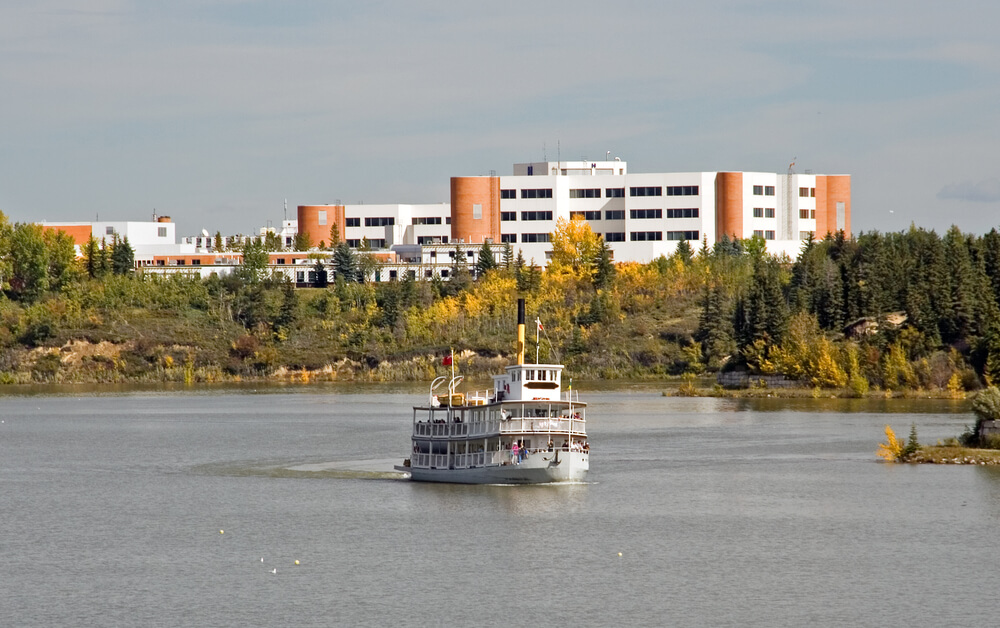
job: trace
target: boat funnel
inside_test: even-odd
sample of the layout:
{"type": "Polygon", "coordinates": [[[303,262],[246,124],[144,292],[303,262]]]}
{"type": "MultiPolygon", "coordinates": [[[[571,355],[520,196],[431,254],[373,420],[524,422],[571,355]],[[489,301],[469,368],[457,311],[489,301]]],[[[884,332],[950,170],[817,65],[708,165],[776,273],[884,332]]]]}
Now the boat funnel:
{"type": "Polygon", "coordinates": [[[524,365],[525,336],[525,300],[522,298],[518,298],[518,324],[517,331],[518,335],[517,342],[517,365],[524,365]]]}

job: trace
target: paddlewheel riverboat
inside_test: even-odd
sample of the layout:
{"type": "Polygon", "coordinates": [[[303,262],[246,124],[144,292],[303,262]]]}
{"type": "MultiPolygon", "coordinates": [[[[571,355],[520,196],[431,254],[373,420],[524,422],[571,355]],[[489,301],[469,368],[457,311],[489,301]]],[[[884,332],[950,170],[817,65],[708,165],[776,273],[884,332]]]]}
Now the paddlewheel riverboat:
{"type": "Polygon", "coordinates": [[[586,405],[577,399],[571,385],[562,391],[562,364],[524,364],[524,299],[518,301],[518,341],[517,364],[505,367],[505,374],[493,375],[493,390],[467,393],[457,392],[462,376],[439,377],[431,384],[427,404],[413,408],[412,454],[397,470],[408,472],[412,480],[458,483],[523,484],[582,481],[589,468],[589,444],[586,431],[586,405]],[[446,381],[448,385],[446,394],[434,394],[446,381]]]}

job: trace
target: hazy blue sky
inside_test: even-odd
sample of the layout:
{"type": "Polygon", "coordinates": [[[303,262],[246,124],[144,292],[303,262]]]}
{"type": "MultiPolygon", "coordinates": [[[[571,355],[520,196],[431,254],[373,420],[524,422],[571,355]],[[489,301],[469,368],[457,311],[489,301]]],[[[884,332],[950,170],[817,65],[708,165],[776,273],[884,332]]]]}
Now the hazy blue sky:
{"type": "Polygon", "coordinates": [[[741,170],[784,172],[794,157],[799,171],[852,174],[854,230],[901,230],[911,225],[983,233],[1000,222],[1000,2],[857,1],[587,2],[358,1],[126,0],[2,0],[0,12],[0,208],[13,220],[149,220],[153,210],[173,216],[182,235],[206,230],[243,233],[283,218],[282,206],[314,203],[447,202],[451,175],[510,174],[514,161],[620,156],[634,172],[741,170]]]}

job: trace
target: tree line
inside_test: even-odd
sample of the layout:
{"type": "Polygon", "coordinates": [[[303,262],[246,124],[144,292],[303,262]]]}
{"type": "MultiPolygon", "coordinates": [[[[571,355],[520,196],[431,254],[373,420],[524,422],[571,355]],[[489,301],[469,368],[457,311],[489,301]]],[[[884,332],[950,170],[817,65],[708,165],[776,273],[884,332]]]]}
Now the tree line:
{"type": "Polygon", "coordinates": [[[381,364],[466,346],[480,355],[510,355],[514,324],[512,305],[520,295],[546,324],[539,351],[543,359],[560,361],[584,377],[645,377],[744,369],[753,374],[784,374],[809,386],[847,389],[863,395],[873,388],[969,390],[1000,379],[1000,232],[969,236],[952,227],[943,235],[915,227],[899,233],[862,233],[851,239],[840,233],[805,241],[796,260],[768,254],[762,238],[728,239],[694,248],[682,240],[673,254],[645,263],[614,263],[612,251],[585,221],[560,220],[551,236],[552,256],[544,267],[502,245],[482,245],[475,265],[456,253],[451,261],[448,280],[403,274],[397,281],[374,281],[382,266],[366,247],[353,248],[331,236],[332,249],[315,256],[316,289],[296,289],[283,277],[270,275],[264,239],[243,242],[243,265],[231,276],[203,279],[178,274],[168,278],[135,274],[128,240],[86,243],[78,260],[69,235],[25,223],[12,225],[0,214],[0,315],[6,323],[0,336],[0,373],[14,363],[17,348],[53,346],[78,338],[135,343],[135,334],[144,337],[136,369],[171,362],[236,374],[265,374],[277,368],[316,368],[346,358],[374,368],[381,364]],[[157,320],[156,326],[143,327],[142,320],[157,320]]]}

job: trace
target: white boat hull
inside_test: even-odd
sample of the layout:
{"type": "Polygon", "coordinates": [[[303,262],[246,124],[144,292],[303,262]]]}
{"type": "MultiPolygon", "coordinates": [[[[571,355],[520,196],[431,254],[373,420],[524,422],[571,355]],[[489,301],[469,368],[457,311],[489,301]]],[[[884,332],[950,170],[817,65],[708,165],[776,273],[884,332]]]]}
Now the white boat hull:
{"type": "Polygon", "coordinates": [[[533,484],[583,481],[589,469],[589,452],[581,452],[559,451],[556,458],[556,452],[539,452],[531,455],[519,464],[492,465],[469,468],[417,468],[396,466],[397,470],[408,472],[414,481],[473,484],[533,484]]]}

